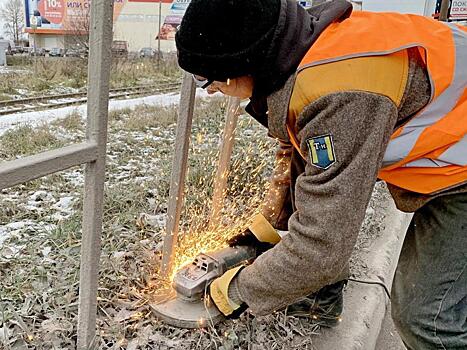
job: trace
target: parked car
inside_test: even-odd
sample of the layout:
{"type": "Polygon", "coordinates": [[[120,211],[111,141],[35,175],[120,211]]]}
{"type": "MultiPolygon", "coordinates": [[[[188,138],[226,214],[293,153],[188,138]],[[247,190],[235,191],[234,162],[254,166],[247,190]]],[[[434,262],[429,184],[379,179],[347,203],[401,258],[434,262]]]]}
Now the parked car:
{"type": "Polygon", "coordinates": [[[153,49],[149,47],[143,47],[145,48],[141,48],[139,52],[139,58],[158,58],[158,55],[162,60],[162,54],[160,51],[153,49]]]}
{"type": "Polygon", "coordinates": [[[46,54],[46,50],[43,48],[32,48],[32,49],[29,53],[30,56],[45,56],[46,54]]]}
{"type": "Polygon", "coordinates": [[[114,40],[112,43],[111,49],[113,56],[120,57],[128,57],[128,43],[127,41],[119,40],[114,40]]]}
{"type": "Polygon", "coordinates": [[[163,55],[163,53],[155,49],[153,49],[149,47],[145,47],[139,50],[139,57],[142,58],[147,57],[156,58],[159,56],[161,59],[163,55]]]}
{"type": "Polygon", "coordinates": [[[78,49],[78,51],[80,55],[80,57],[87,58],[89,53],[88,51],[90,51],[86,48],[82,48],[78,49]]]}
{"type": "Polygon", "coordinates": [[[65,53],[65,50],[62,48],[52,48],[51,50],[50,48],[49,55],[51,57],[63,57],[65,53]]]}
{"type": "Polygon", "coordinates": [[[66,57],[80,57],[80,53],[77,49],[71,48],[72,49],[67,49],[64,55],[66,57]]]}
{"type": "Polygon", "coordinates": [[[145,48],[141,48],[139,52],[139,57],[142,58],[150,58],[154,57],[155,53],[155,52],[152,48],[148,47],[143,47],[145,48]]]}

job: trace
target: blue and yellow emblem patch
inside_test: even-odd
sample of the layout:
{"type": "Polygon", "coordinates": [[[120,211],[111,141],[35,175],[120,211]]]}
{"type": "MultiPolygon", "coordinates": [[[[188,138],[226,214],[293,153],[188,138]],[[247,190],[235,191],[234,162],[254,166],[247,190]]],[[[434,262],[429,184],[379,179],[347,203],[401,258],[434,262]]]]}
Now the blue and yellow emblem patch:
{"type": "Polygon", "coordinates": [[[306,140],[309,149],[311,164],[321,169],[328,169],[331,165],[335,163],[335,156],[332,135],[329,134],[310,138],[306,140]]]}

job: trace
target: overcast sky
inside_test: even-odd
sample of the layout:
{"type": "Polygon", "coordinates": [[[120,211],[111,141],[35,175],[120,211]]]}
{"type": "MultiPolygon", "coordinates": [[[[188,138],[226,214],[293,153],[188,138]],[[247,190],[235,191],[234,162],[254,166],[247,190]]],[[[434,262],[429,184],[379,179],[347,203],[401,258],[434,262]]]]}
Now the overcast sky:
{"type": "MultiPolygon", "coordinates": [[[[3,27],[4,27],[2,19],[0,19],[0,36],[4,36],[4,34],[3,27]]],[[[4,7],[2,6],[8,1],[6,0],[0,0],[0,7],[4,7]]]]}

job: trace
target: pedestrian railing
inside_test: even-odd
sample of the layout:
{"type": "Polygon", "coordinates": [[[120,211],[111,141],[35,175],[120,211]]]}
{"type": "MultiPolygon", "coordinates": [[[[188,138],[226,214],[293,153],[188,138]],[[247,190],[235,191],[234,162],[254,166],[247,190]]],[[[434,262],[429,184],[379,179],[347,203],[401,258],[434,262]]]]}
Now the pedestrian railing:
{"type": "Polygon", "coordinates": [[[102,228],[103,193],[105,176],[105,162],[107,134],[109,83],[111,52],[113,13],[113,1],[103,0],[93,0],[91,4],[90,43],[90,50],[88,66],[88,89],[86,142],[57,149],[0,164],[0,190],[76,166],[86,163],[85,172],[80,269],[77,344],[77,348],[81,350],[91,348],[95,337],[96,325],[98,268],[100,253],[100,243],[102,228]]]}

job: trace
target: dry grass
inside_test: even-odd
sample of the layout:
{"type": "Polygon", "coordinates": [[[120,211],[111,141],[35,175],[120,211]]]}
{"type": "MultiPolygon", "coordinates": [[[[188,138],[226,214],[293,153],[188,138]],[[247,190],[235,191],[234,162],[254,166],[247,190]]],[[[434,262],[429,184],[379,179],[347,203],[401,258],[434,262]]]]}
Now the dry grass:
{"type": "MultiPolygon", "coordinates": [[[[0,84],[0,93],[7,97],[14,95],[37,95],[51,92],[70,91],[74,89],[85,89],[87,82],[87,60],[83,59],[65,57],[61,58],[39,57],[34,59],[19,56],[13,58],[9,63],[18,70],[2,74],[2,84],[0,84]]],[[[156,60],[130,59],[114,59],[111,66],[110,83],[110,88],[156,83],[162,81],[174,81],[180,79],[181,73],[173,56],[169,57],[158,64],[156,60]]]]}
{"type": "Polygon", "coordinates": [[[50,123],[51,128],[62,128],[66,130],[71,132],[76,131],[82,131],[84,127],[83,117],[82,116],[79,112],[75,111],[68,115],[64,118],[57,119],[50,123]]]}
{"type": "Polygon", "coordinates": [[[151,128],[168,126],[176,122],[177,116],[177,110],[175,106],[171,107],[167,107],[143,105],[140,105],[130,112],[124,111],[131,115],[122,122],[122,129],[128,131],[136,131],[143,132],[151,128]]]}
{"type": "MultiPolygon", "coordinates": [[[[311,349],[312,336],[317,330],[306,322],[277,313],[267,317],[255,318],[247,313],[239,319],[202,330],[182,330],[167,326],[155,318],[148,303],[150,296],[147,291],[156,281],[155,271],[158,265],[167,204],[175,128],[173,109],[144,106],[134,110],[128,109],[111,113],[109,137],[104,225],[100,263],[98,313],[98,330],[93,349],[183,349],[217,349],[221,350],[244,349],[311,349]],[[141,213],[148,213],[158,220],[142,225],[138,219],[141,213]]],[[[0,344],[6,349],[74,349],[76,337],[79,255],[81,233],[82,169],[72,169],[1,192],[0,212],[0,240],[3,226],[8,234],[0,248],[0,344]],[[57,209],[57,203],[65,197],[73,197],[69,212],[57,209]],[[8,223],[30,220],[21,227],[7,228],[8,223]]],[[[214,157],[220,140],[225,102],[211,99],[209,103],[198,101],[193,126],[193,135],[186,195],[186,207],[205,207],[212,189],[211,175],[215,169],[214,157]]],[[[257,149],[246,146],[265,138],[266,134],[255,122],[242,117],[238,126],[233,162],[241,163],[247,153],[252,155],[252,161],[244,167],[245,172],[236,174],[244,183],[251,182],[264,186],[270,167],[263,172],[252,178],[250,172],[262,160],[255,158],[257,149]]],[[[83,137],[78,116],[73,115],[50,125],[50,130],[65,139],[83,137]]],[[[0,143],[10,144],[27,129],[18,129],[0,137],[0,143]]],[[[6,156],[11,157],[18,151],[12,147],[5,150],[6,156]]],[[[182,221],[186,225],[190,220],[186,210],[182,221]]],[[[274,149],[272,141],[268,148],[274,149]]]]}
{"type": "Polygon", "coordinates": [[[168,78],[175,79],[181,79],[181,72],[174,57],[172,56],[161,61],[160,64],[156,60],[146,59],[114,59],[112,63],[111,72],[111,79],[110,81],[111,87],[122,87],[153,82],[155,80],[163,80],[168,78]]]}
{"type": "Polygon", "coordinates": [[[0,93],[0,101],[7,101],[12,100],[11,96],[3,94],[0,93]]]}
{"type": "Polygon", "coordinates": [[[49,127],[45,124],[39,126],[21,125],[7,131],[0,137],[0,159],[11,159],[20,156],[25,156],[34,154],[39,152],[56,148],[63,146],[64,142],[52,133],[49,127]]]}

